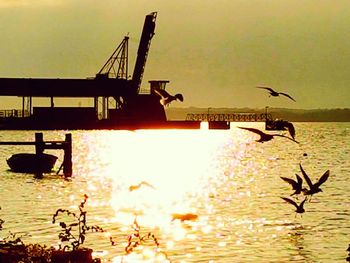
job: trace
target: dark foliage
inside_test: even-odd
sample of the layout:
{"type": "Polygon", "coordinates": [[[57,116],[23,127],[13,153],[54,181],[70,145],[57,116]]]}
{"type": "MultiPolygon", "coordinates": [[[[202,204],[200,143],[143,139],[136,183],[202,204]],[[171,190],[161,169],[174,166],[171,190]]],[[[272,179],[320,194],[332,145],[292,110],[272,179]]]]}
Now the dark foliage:
{"type": "Polygon", "coordinates": [[[87,231],[96,232],[105,232],[102,228],[98,226],[88,226],[86,217],[87,213],[85,210],[85,205],[87,201],[88,197],[85,193],[83,201],[79,204],[79,214],[70,211],[65,209],[58,209],[53,216],[52,223],[56,223],[57,217],[61,214],[65,214],[70,217],[74,219],[73,223],[68,224],[62,221],[58,223],[61,228],[61,230],[58,236],[62,243],[70,243],[62,247],[60,244],[60,249],[66,250],[67,249],[77,250],[84,242],[86,238],[87,231]],[[78,234],[74,234],[75,231],[78,234]]]}
{"type": "MultiPolygon", "coordinates": [[[[156,250],[158,254],[163,254],[168,261],[169,259],[166,253],[160,250],[159,245],[160,247],[160,244],[156,236],[151,232],[149,232],[143,235],[141,233],[141,228],[138,223],[136,218],[135,217],[133,224],[133,228],[134,232],[129,235],[128,236],[128,243],[124,249],[126,254],[127,255],[131,254],[134,250],[136,248],[141,245],[145,245],[146,243],[150,241],[156,246],[156,250]]],[[[112,237],[110,237],[110,241],[112,246],[115,246],[116,244],[112,237]]]]}

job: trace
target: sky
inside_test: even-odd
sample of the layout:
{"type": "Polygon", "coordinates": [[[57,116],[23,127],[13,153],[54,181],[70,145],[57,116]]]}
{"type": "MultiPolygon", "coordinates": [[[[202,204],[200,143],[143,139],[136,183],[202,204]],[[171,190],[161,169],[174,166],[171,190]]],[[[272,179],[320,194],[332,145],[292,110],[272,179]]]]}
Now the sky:
{"type": "MultiPolygon", "coordinates": [[[[157,12],[155,35],[152,40],[141,87],[148,87],[148,80],[157,79],[170,80],[167,89],[170,93],[181,93],[184,97],[184,102],[172,102],[171,107],[246,107],[251,108],[278,107],[303,109],[350,108],[350,0],[175,0],[169,1],[155,0],[0,0],[0,77],[37,78],[83,78],[95,76],[111,54],[123,39],[125,35],[129,35],[129,72],[132,73],[145,16],[152,12],[157,12]],[[297,101],[294,102],[285,97],[269,97],[267,91],[255,88],[260,85],[269,86],[276,90],[290,94],[297,101]]],[[[1,103],[3,107],[14,102],[6,97],[1,103]]]]}

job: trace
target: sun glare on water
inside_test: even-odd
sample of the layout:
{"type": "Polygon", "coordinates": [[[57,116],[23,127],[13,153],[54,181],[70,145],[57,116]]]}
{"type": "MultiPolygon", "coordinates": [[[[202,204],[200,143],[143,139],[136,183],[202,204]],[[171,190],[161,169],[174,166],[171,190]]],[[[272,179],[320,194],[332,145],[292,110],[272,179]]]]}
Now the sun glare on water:
{"type": "Polygon", "coordinates": [[[167,249],[171,249],[175,242],[189,238],[195,239],[195,236],[189,237],[188,233],[181,221],[185,221],[199,231],[210,231],[207,215],[213,212],[207,201],[215,190],[209,182],[219,179],[218,170],[213,159],[217,158],[217,153],[227,140],[223,134],[230,134],[224,131],[214,131],[205,129],[197,130],[148,130],[126,131],[97,131],[81,140],[88,149],[79,157],[84,159],[83,163],[87,163],[90,167],[80,166],[81,172],[88,178],[89,188],[93,191],[101,191],[101,185],[109,184],[108,193],[106,187],[106,193],[109,197],[109,204],[114,212],[114,216],[106,220],[119,224],[119,229],[127,235],[130,231],[130,227],[136,218],[138,223],[144,231],[157,231],[157,237],[161,238],[167,249]]]}
{"type": "Polygon", "coordinates": [[[217,145],[217,141],[208,139],[205,131],[194,132],[190,131],[168,130],[170,131],[141,131],[126,133],[123,140],[115,140],[113,134],[107,139],[110,151],[104,158],[110,158],[110,169],[114,188],[111,203],[117,213],[116,217],[122,218],[120,213],[125,213],[131,216],[137,215],[143,219],[143,224],[160,224],[173,213],[197,213],[189,198],[205,192],[208,177],[211,176],[208,166],[213,151],[217,145]]]}

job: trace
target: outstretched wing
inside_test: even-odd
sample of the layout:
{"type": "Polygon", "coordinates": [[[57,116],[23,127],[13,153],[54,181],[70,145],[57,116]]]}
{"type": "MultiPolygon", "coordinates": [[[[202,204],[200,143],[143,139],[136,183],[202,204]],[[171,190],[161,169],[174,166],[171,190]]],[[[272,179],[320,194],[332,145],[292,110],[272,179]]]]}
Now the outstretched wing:
{"type": "Polygon", "coordinates": [[[261,136],[263,136],[266,134],[260,130],[255,128],[243,127],[238,126],[238,128],[247,130],[255,133],[261,136]]]}
{"type": "Polygon", "coordinates": [[[282,95],[283,95],[289,98],[295,102],[296,102],[294,98],[293,98],[289,95],[285,93],[281,92],[278,93],[282,95]]]}
{"type": "Polygon", "coordinates": [[[145,181],[142,181],[142,183],[141,181],[139,185],[144,185],[149,187],[155,189],[155,187],[149,183],[145,181]]]}
{"type": "Polygon", "coordinates": [[[292,179],[284,177],[280,177],[281,179],[290,184],[293,188],[293,189],[297,189],[298,185],[297,186],[297,182],[292,179]]]}
{"type": "Polygon", "coordinates": [[[174,97],[182,102],[183,102],[184,99],[182,94],[176,94],[174,97]]]}
{"type": "Polygon", "coordinates": [[[170,96],[170,95],[166,90],[157,88],[152,89],[154,90],[154,92],[163,98],[166,98],[170,96]]]}
{"type": "Polygon", "coordinates": [[[284,135],[280,134],[272,134],[272,136],[274,136],[283,137],[288,139],[298,144],[300,143],[294,139],[284,135]]]}
{"type": "Polygon", "coordinates": [[[302,189],[302,185],[303,181],[301,177],[297,174],[295,174],[297,179],[298,185],[300,188],[301,189],[302,189]]]}
{"type": "Polygon", "coordinates": [[[307,195],[302,202],[301,202],[299,206],[302,208],[303,208],[305,201],[306,203],[307,197],[307,195]]]}
{"type": "Polygon", "coordinates": [[[285,197],[281,197],[282,199],[289,203],[293,205],[297,208],[299,207],[297,203],[294,201],[290,199],[285,197]]]}
{"type": "Polygon", "coordinates": [[[330,170],[327,170],[320,178],[316,184],[315,182],[315,186],[319,187],[319,186],[325,182],[328,178],[330,174],[330,170]]]}
{"type": "Polygon", "coordinates": [[[269,90],[271,92],[275,92],[273,93],[277,92],[272,89],[272,88],[264,86],[258,86],[255,88],[259,88],[269,90]]]}
{"type": "Polygon", "coordinates": [[[287,127],[289,133],[292,138],[295,139],[295,130],[294,125],[290,122],[286,122],[285,125],[285,127],[287,127]]]}
{"type": "Polygon", "coordinates": [[[300,169],[305,180],[310,188],[314,187],[313,186],[313,185],[310,179],[302,167],[301,164],[299,164],[300,168],[300,169]]]}

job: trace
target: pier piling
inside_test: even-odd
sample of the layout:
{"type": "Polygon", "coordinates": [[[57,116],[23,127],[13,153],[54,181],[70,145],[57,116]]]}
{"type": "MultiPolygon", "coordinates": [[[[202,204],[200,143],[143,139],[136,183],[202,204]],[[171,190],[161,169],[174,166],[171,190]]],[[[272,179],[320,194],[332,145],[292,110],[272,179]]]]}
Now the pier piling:
{"type": "Polygon", "coordinates": [[[65,139],[64,157],[63,166],[63,172],[66,177],[71,177],[72,175],[72,138],[71,134],[66,134],[65,139]]]}

